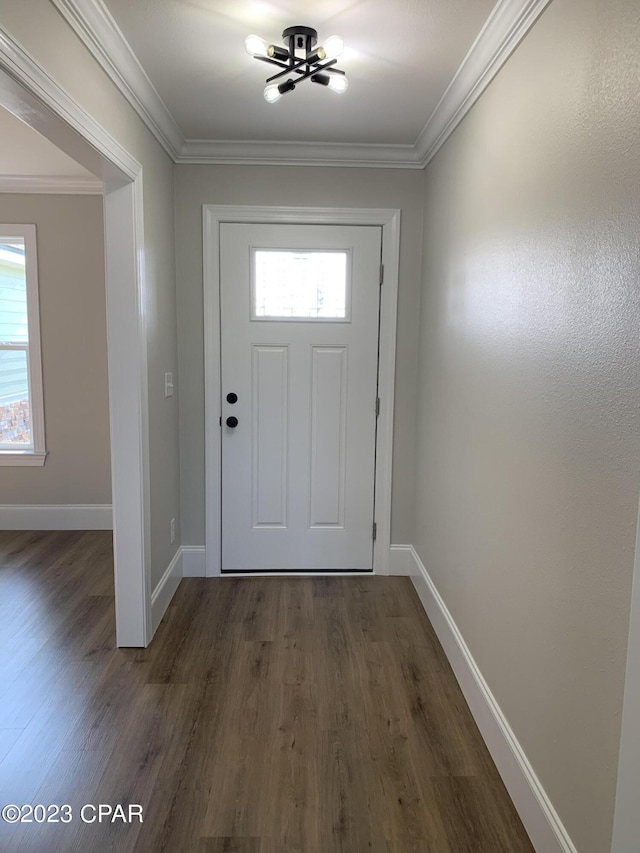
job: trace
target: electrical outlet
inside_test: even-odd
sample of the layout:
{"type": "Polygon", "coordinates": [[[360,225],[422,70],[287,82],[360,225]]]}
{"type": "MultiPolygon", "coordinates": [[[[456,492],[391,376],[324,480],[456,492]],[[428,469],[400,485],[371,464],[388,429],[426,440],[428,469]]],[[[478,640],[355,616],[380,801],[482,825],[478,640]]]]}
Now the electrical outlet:
{"type": "Polygon", "coordinates": [[[173,544],[175,540],[176,536],[176,525],[175,518],[172,518],[170,522],[170,543],[173,544]]]}
{"type": "Polygon", "coordinates": [[[165,397],[169,397],[173,396],[174,389],[173,378],[173,374],[169,372],[170,373],[165,373],[165,388],[164,393],[165,397]]]}

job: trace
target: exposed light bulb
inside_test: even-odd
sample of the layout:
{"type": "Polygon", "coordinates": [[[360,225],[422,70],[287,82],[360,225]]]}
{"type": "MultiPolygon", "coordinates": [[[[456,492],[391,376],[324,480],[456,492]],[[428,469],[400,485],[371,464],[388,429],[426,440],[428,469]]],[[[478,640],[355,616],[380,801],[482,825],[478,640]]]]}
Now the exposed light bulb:
{"type": "Polygon", "coordinates": [[[329,74],[329,78],[328,87],[333,91],[340,94],[346,92],[348,85],[348,80],[345,75],[329,74]]]}
{"type": "Polygon", "coordinates": [[[280,99],[282,95],[277,84],[272,84],[267,86],[264,91],[264,96],[265,100],[269,103],[274,103],[280,99]]]}
{"type": "Polygon", "coordinates": [[[265,40],[254,34],[250,34],[245,41],[245,48],[248,54],[252,56],[267,56],[269,45],[265,40]]]}
{"type": "Polygon", "coordinates": [[[326,41],[317,51],[319,58],[324,61],[326,59],[330,60],[336,58],[342,54],[344,49],[344,44],[343,39],[335,35],[331,35],[326,41]]]}
{"type": "Polygon", "coordinates": [[[280,99],[283,94],[287,92],[295,89],[295,82],[291,79],[279,84],[272,84],[267,86],[264,91],[264,97],[269,103],[273,103],[280,99]]]}

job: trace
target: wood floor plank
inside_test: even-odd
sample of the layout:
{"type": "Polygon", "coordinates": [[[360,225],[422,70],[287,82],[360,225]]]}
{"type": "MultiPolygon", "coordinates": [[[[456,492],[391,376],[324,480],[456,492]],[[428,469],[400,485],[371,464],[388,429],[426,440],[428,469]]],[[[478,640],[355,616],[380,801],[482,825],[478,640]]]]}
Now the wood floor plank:
{"type": "MultiPolygon", "coordinates": [[[[78,819],[81,805],[90,800],[104,771],[105,759],[104,753],[86,751],[74,752],[62,750],[52,765],[40,788],[31,803],[48,804],[71,805],[78,819]]],[[[66,853],[75,842],[78,827],[73,821],[69,823],[45,824],[32,823],[21,828],[20,836],[14,845],[15,853],[66,853]]]]}
{"type": "Polygon", "coordinates": [[[449,665],[408,578],[286,577],[183,579],[149,649],[115,649],[111,537],[108,532],[33,532],[0,533],[0,789],[5,802],[70,802],[76,817],[70,825],[0,825],[0,849],[18,853],[84,853],[88,850],[134,853],[499,853],[532,853],[531,845],[487,751],[449,665]],[[82,823],[78,812],[83,804],[141,804],[144,823],[82,823]]]}
{"type": "MultiPolygon", "coordinates": [[[[0,803],[32,803],[46,775],[62,749],[68,735],[81,717],[87,690],[70,683],[48,693],[29,723],[23,730],[0,764],[0,803]]],[[[78,686],[83,682],[82,675],[76,668],[78,686]]]]}
{"type": "Polygon", "coordinates": [[[433,779],[436,799],[445,824],[451,847],[457,853],[522,853],[531,849],[530,842],[519,821],[496,819],[496,812],[500,802],[490,795],[490,790],[481,779],[474,777],[442,777],[433,779]]]}
{"type": "Polygon", "coordinates": [[[205,817],[203,835],[246,836],[258,836],[263,804],[263,794],[267,789],[269,767],[267,746],[274,733],[273,721],[275,716],[276,700],[275,692],[269,689],[269,672],[273,658],[272,642],[266,641],[245,641],[238,645],[233,670],[233,689],[227,691],[220,725],[215,734],[215,763],[224,780],[224,795],[212,798],[205,817]]]}
{"type": "Polygon", "coordinates": [[[4,728],[0,730],[0,764],[19,738],[23,731],[23,729],[19,728],[10,729],[4,728]]]}
{"type": "Polygon", "coordinates": [[[209,838],[202,838],[198,844],[197,853],[262,853],[260,838],[218,837],[211,837],[209,838]]]}

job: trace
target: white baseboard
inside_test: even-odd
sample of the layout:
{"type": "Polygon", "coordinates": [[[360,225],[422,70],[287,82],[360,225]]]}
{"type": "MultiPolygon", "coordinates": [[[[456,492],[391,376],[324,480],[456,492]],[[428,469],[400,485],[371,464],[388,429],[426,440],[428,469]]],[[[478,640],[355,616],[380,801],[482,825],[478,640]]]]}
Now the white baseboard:
{"type": "Polygon", "coordinates": [[[391,545],[391,574],[408,574],[412,579],[418,594],[450,663],[485,742],[537,853],[577,853],[576,849],[509,724],[478,667],[457,626],[413,546],[391,545]]]}
{"type": "Polygon", "coordinates": [[[0,530],[112,530],[112,505],[0,505],[0,530]]]}
{"type": "Polygon", "coordinates": [[[206,577],[205,546],[182,546],[183,568],[183,577],[206,577]]]}
{"type": "Polygon", "coordinates": [[[182,550],[180,547],[153,591],[151,601],[152,623],[152,636],[154,635],[174,595],[183,576],[182,565],[182,550]]]}
{"type": "Polygon", "coordinates": [[[412,568],[413,564],[412,546],[399,544],[397,545],[392,544],[390,548],[389,571],[389,575],[402,576],[409,576],[413,574],[412,568]]]}

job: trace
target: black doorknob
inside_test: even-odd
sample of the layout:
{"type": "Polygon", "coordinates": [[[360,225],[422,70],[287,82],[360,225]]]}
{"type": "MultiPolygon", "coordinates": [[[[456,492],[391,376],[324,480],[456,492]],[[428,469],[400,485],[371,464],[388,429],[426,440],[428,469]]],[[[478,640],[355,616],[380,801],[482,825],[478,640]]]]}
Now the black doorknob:
{"type": "Polygon", "coordinates": [[[234,416],[231,416],[226,419],[226,425],[231,428],[233,428],[237,427],[238,423],[238,418],[234,416]]]}
{"type": "Polygon", "coordinates": [[[226,399],[229,404],[234,404],[237,402],[238,398],[237,394],[233,392],[231,392],[227,394],[226,399]]]}

